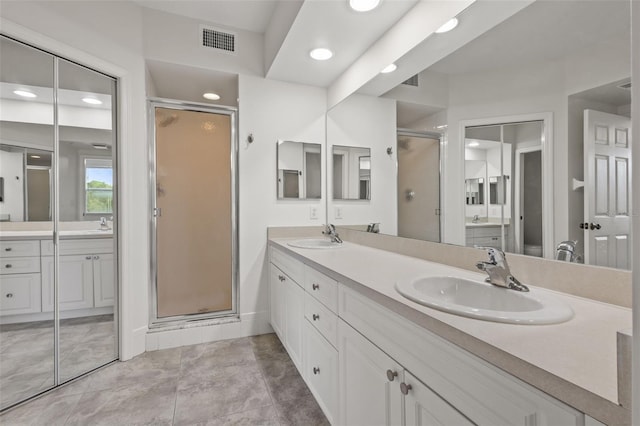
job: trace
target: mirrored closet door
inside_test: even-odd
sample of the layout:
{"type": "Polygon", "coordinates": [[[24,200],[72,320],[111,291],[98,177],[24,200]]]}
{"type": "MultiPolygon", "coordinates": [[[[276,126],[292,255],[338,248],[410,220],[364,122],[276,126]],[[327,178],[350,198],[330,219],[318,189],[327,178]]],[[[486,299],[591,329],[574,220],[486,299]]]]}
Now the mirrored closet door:
{"type": "Polygon", "coordinates": [[[113,78],[1,35],[0,50],[3,59],[0,63],[0,248],[1,263],[0,288],[0,411],[117,359],[118,355],[117,335],[116,192],[115,122],[116,82],[113,78]]]}

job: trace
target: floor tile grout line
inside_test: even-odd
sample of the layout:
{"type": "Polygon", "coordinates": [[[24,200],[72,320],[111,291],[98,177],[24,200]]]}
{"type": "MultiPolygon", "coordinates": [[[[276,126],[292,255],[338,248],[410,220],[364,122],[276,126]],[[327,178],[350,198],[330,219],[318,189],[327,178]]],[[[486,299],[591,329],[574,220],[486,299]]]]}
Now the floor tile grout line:
{"type": "MultiPolygon", "coordinates": [[[[265,376],[264,369],[259,365],[259,371],[268,393],[272,403],[272,407],[273,407],[276,414],[276,420],[279,425],[282,426],[283,424],[281,420],[281,415],[280,410],[276,402],[269,385],[265,376]]],[[[254,345],[252,347],[255,358],[256,353],[254,345]]]]}
{"type": "Polygon", "coordinates": [[[172,421],[172,425],[176,425],[175,424],[176,419],[175,418],[177,409],[177,405],[178,393],[180,386],[180,380],[182,376],[182,362],[183,350],[181,347],[180,352],[180,361],[178,367],[178,373],[175,387],[175,391],[174,406],[172,421]]]}

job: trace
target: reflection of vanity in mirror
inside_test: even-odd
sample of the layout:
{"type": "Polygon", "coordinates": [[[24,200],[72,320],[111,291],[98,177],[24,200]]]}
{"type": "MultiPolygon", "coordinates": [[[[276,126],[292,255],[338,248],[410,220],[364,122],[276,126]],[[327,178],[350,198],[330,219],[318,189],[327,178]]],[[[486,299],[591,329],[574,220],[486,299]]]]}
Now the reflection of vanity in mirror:
{"type": "Polygon", "coordinates": [[[277,187],[278,199],[321,199],[321,145],[319,144],[290,141],[278,141],[277,146],[277,187]]]}
{"type": "MultiPolygon", "coordinates": [[[[399,182],[396,190],[373,196],[368,210],[361,209],[353,219],[338,219],[329,204],[329,220],[361,230],[367,222],[381,222],[381,233],[433,241],[415,228],[400,235],[406,218],[399,207],[423,191],[441,208],[441,242],[470,246],[490,245],[514,253],[554,259],[560,242],[577,241],[575,261],[624,269],[631,269],[629,220],[630,214],[630,57],[629,1],[557,2],[534,1],[500,5],[505,14],[487,14],[486,6],[477,1],[458,15],[459,26],[450,33],[434,34],[396,62],[397,70],[389,74],[379,74],[328,112],[328,145],[340,143],[345,124],[332,133],[332,123],[344,123],[347,117],[372,133],[389,134],[390,128],[396,133],[395,140],[367,138],[373,151],[391,148],[399,161],[394,169],[376,168],[376,182],[399,182]],[[440,153],[442,185],[428,188],[400,185],[400,177],[419,166],[401,162],[401,131],[443,139],[440,153]],[[359,104],[361,115],[346,111],[349,104],[359,104]]],[[[339,213],[349,217],[347,205],[339,213]]],[[[424,217],[431,213],[425,209],[418,215],[424,217]]]]}
{"type": "Polygon", "coordinates": [[[370,200],[371,194],[371,157],[370,148],[365,148],[333,145],[332,154],[333,199],[342,200],[370,200]]]}

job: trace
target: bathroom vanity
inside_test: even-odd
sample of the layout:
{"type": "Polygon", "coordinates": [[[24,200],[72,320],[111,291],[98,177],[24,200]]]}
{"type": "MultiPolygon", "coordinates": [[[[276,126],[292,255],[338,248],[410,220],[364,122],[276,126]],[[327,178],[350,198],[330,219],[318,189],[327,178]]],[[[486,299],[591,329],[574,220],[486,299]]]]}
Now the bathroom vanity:
{"type": "Polygon", "coordinates": [[[367,424],[524,425],[575,425],[630,424],[630,410],[619,405],[616,358],[616,332],[631,327],[631,313],[629,309],[532,287],[535,292],[543,292],[568,304],[575,313],[570,321],[552,325],[527,325],[498,323],[462,317],[429,308],[406,299],[393,288],[396,282],[417,277],[450,275],[474,280],[485,279],[481,274],[347,242],[335,249],[304,249],[289,245],[290,239],[272,238],[269,245],[272,326],[331,423],[343,425],[367,424]]]}
{"type": "MultiPolygon", "coordinates": [[[[50,319],[54,310],[54,249],[51,231],[34,231],[0,231],[1,280],[0,285],[0,323],[28,322],[50,319]]],[[[62,318],[112,313],[114,302],[114,270],[113,239],[111,231],[82,230],[61,231],[59,280],[60,284],[59,301],[62,318]]]]}

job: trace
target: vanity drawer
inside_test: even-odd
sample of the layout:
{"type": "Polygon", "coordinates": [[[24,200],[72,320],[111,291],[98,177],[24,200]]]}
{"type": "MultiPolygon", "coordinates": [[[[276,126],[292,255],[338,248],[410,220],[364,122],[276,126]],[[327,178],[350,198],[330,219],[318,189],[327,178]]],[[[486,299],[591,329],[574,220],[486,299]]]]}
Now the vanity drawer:
{"type": "Polygon", "coordinates": [[[40,274],[18,274],[16,275],[4,275],[0,281],[0,315],[10,315],[34,313],[41,312],[41,283],[40,274]]]}
{"type": "Polygon", "coordinates": [[[36,273],[40,273],[40,257],[17,257],[13,258],[3,259],[0,263],[0,274],[13,274],[36,273]]]}
{"type": "Polygon", "coordinates": [[[334,313],[337,312],[338,296],[337,281],[310,267],[305,264],[305,287],[306,291],[323,304],[334,313]]]}
{"type": "Polygon", "coordinates": [[[335,347],[337,343],[337,332],[338,320],[337,316],[314,298],[309,293],[305,293],[305,317],[322,335],[330,343],[335,347]]]}
{"type": "Polygon", "coordinates": [[[13,241],[0,241],[0,256],[4,258],[7,257],[19,257],[40,256],[40,240],[15,240],[13,241]]]}
{"type": "Polygon", "coordinates": [[[292,279],[301,285],[304,281],[304,264],[301,262],[281,251],[271,247],[271,262],[292,279]]]}
{"type": "MultiPolygon", "coordinates": [[[[112,238],[102,238],[98,239],[60,240],[59,247],[59,255],[73,255],[96,254],[106,254],[113,253],[114,250],[112,238]]],[[[41,244],[42,256],[54,256],[54,245],[52,240],[42,240],[41,244]]]]}

